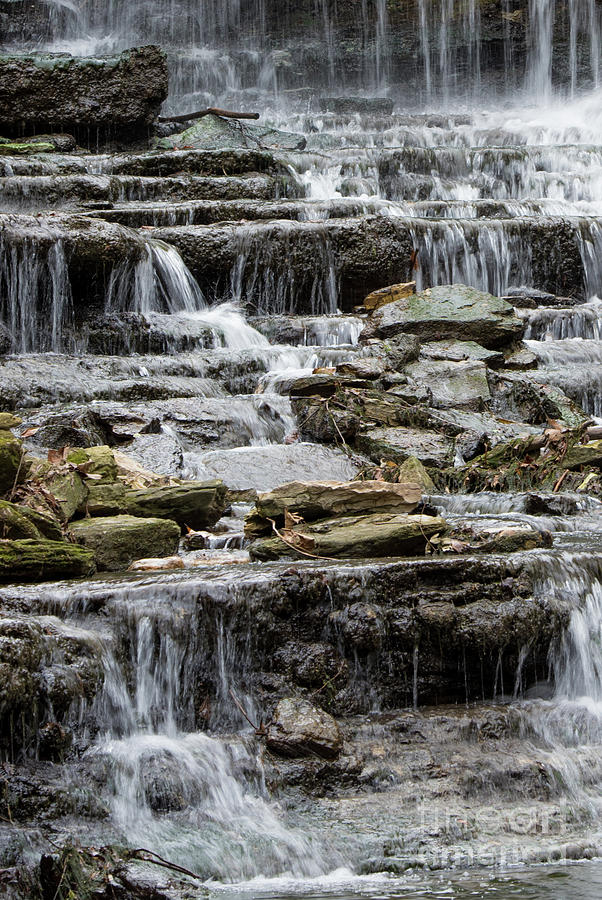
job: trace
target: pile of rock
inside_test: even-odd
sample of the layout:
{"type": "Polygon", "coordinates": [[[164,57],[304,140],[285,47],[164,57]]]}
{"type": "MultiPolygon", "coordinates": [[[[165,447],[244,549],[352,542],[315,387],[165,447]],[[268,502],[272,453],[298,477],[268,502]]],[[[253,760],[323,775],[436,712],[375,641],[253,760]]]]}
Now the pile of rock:
{"type": "MultiPolygon", "coordinates": [[[[416,456],[439,488],[458,480],[458,473],[473,461],[483,461],[494,447],[540,439],[552,420],[556,427],[587,437],[588,416],[559,389],[536,380],[528,370],[536,366],[536,358],[521,340],[524,327],[509,302],[462,285],[441,286],[413,294],[413,284],[393,285],[366,298],[363,308],[371,313],[360,339],[365,354],[351,362],[292,380],[288,389],[305,438],[325,443],[346,444],[367,456],[386,480],[388,466],[397,466],[416,456]]],[[[581,450],[585,466],[593,454],[581,450]]]]}
{"type": "Polygon", "coordinates": [[[153,475],[123,454],[106,446],[50,451],[46,460],[26,455],[22,441],[11,431],[20,425],[19,418],[3,413],[0,417],[0,489],[7,499],[0,501],[0,581],[40,581],[54,578],[88,576],[97,570],[116,571],[127,569],[132,562],[142,557],[170,557],[177,551],[181,534],[186,528],[199,529],[210,527],[221,517],[226,505],[226,490],[221,481],[189,482],[153,475]]]}
{"type": "Polygon", "coordinates": [[[346,483],[325,482],[291,483],[258,495],[257,503],[246,522],[246,536],[254,539],[250,549],[252,560],[273,560],[283,557],[344,558],[396,557],[423,553],[431,537],[445,531],[446,525],[442,518],[416,513],[421,501],[422,487],[415,483],[389,484],[378,480],[346,483]]]}

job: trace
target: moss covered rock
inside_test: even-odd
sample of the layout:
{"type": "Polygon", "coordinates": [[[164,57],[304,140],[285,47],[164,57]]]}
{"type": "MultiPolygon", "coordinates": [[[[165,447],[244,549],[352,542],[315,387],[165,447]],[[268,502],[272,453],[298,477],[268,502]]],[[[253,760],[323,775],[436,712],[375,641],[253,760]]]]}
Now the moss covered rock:
{"type": "Polygon", "coordinates": [[[91,475],[95,485],[112,484],[117,478],[117,465],[111,448],[107,446],[93,446],[88,448],[79,448],[71,452],[67,457],[67,461],[78,466],[84,474],[91,475]]]}
{"type": "Polygon", "coordinates": [[[19,472],[23,469],[22,460],[23,453],[22,442],[9,431],[0,429],[0,493],[3,494],[11,490],[16,482],[19,472]]]}
{"type": "Polygon", "coordinates": [[[88,497],[88,487],[83,476],[70,466],[55,466],[48,462],[39,461],[34,464],[30,471],[30,477],[34,483],[42,487],[44,495],[49,499],[50,507],[55,509],[66,523],[76,516],[85,514],[88,497]]]}
{"type": "Polygon", "coordinates": [[[39,582],[57,579],[88,576],[96,571],[94,553],[87,549],[65,542],[24,539],[0,541],[0,581],[4,583],[19,582],[39,582]]]}
{"type": "Polygon", "coordinates": [[[30,512],[26,509],[7,501],[0,501],[0,539],[21,539],[26,538],[37,539],[41,539],[43,536],[27,513],[30,512]]]}
{"type": "Polygon", "coordinates": [[[87,507],[89,515],[95,517],[118,515],[127,512],[126,501],[126,486],[121,482],[115,482],[114,484],[90,483],[87,507]]]}
{"type": "Polygon", "coordinates": [[[504,300],[464,285],[447,285],[432,288],[385,305],[374,313],[369,327],[374,330],[378,337],[385,338],[404,332],[417,334],[423,341],[434,341],[451,339],[465,341],[475,341],[489,349],[507,345],[522,337],[524,325],[514,314],[513,307],[504,300]]]}
{"type": "Polygon", "coordinates": [[[420,485],[425,493],[434,493],[435,486],[425,466],[414,456],[410,456],[402,464],[399,469],[398,474],[399,481],[404,481],[415,483],[420,485]]]}
{"type": "Polygon", "coordinates": [[[0,429],[2,431],[11,429],[16,428],[22,424],[22,419],[10,413],[6,412],[0,412],[0,429]]]}
{"type": "Polygon", "coordinates": [[[126,508],[129,515],[140,517],[153,517],[173,520],[183,527],[187,526],[196,530],[212,526],[222,515],[226,506],[227,489],[219,479],[205,482],[188,482],[178,485],[153,486],[145,489],[128,491],[126,495],[126,508]]]}
{"type": "Polygon", "coordinates": [[[251,558],[264,561],[274,560],[285,557],[302,558],[312,557],[325,558],[378,558],[404,556],[423,553],[430,537],[446,530],[446,522],[441,518],[422,515],[377,514],[325,520],[310,524],[303,523],[293,528],[280,531],[277,537],[256,540],[250,547],[251,558]]]}
{"type": "Polygon", "coordinates": [[[172,556],[177,550],[180,534],[180,527],[174,522],[167,519],[151,518],[139,518],[128,515],[84,519],[71,524],[71,534],[77,542],[94,552],[99,570],[116,571],[127,569],[133,561],[143,558],[172,556]]]}

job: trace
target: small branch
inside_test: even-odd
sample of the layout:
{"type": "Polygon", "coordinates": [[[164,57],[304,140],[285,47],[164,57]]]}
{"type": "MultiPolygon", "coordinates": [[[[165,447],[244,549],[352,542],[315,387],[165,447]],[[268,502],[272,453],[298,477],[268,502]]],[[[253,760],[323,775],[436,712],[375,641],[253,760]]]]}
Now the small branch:
{"type": "Polygon", "coordinates": [[[216,115],[224,118],[256,120],[260,118],[260,113],[254,113],[237,112],[214,108],[207,108],[207,109],[191,113],[175,116],[158,118],[158,123],[184,123],[188,121],[197,120],[209,115],[216,115]]]}
{"type": "Polygon", "coordinates": [[[267,729],[262,720],[258,727],[250,718],[242,705],[235,695],[232,689],[230,687],[229,693],[237,708],[248,723],[254,730],[257,736],[265,737],[267,734],[267,729]]]}
{"type": "Polygon", "coordinates": [[[140,861],[149,863],[180,873],[192,878],[203,883],[204,879],[201,876],[183,867],[169,861],[161,857],[157,854],[145,848],[140,848],[128,852],[128,858],[136,859],[140,861]]]}
{"type": "Polygon", "coordinates": [[[270,518],[266,519],[271,522],[274,532],[282,542],[292,549],[301,554],[313,559],[338,562],[338,559],[317,555],[302,549],[286,539],[277,527],[275,521],[270,518]]]}

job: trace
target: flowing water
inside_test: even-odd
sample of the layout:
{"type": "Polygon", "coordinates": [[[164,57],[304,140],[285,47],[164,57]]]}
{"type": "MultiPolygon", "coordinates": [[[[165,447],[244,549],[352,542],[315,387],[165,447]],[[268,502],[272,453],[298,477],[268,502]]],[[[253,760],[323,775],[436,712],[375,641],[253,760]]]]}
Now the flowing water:
{"type": "MultiPolygon", "coordinates": [[[[66,412],[90,410],[134,439],[126,450],[160,472],[223,478],[236,490],[263,489],[293,478],[351,478],[357,469],[345,455],[294,440],[297,426],[286,392],[292,378],[362,355],[351,286],[358,268],[393,264],[390,281],[415,278],[419,288],[458,281],[518,300],[534,286],[544,292],[535,305],[521,305],[529,348],[540,363],[532,378],[560,387],[592,417],[602,417],[602,95],[599,90],[602,10],[595,0],[504,2],[501,38],[484,3],[416,0],[409,52],[394,3],[364,0],[350,13],[325,0],[303,5],[303,26],[293,3],[277,18],[266,0],[154,0],[150,3],[52,0],[43,5],[45,28],[31,43],[56,50],[98,53],[156,40],[168,48],[171,64],[170,109],[260,104],[270,122],[307,135],[307,149],[280,156],[302,199],[265,194],[267,180],[254,176],[239,201],[206,194],[207,183],[183,162],[170,176],[141,172],[130,158],[106,155],[1,161],[0,198],[11,219],[0,235],[0,316],[13,350],[0,371],[2,400],[37,427],[66,412]],[[80,287],[68,268],[73,211],[115,226],[130,248],[95,300],[100,323],[79,320],[80,287]],[[318,112],[305,89],[318,86],[322,95],[361,93],[396,100],[394,114],[318,112]],[[387,260],[359,259],[340,250],[357,235],[387,241],[387,260]],[[199,271],[186,255],[186,235],[210,235],[204,256],[219,259],[220,270],[199,271]],[[100,208],[79,208],[90,195],[100,208]],[[342,64],[343,45],[354,59],[342,64]]],[[[491,771],[482,780],[490,798],[456,809],[452,798],[425,794],[422,819],[398,786],[408,774],[352,798],[342,791],[316,801],[271,791],[275,776],[232,698],[233,691],[253,722],[261,720],[264,685],[258,683],[257,617],[291,575],[289,566],[238,566],[245,506],[235,507],[203,549],[224,562],[206,569],[51,587],[39,598],[39,589],[7,588],[6,600],[38,599],[49,629],[64,629],[89,648],[103,673],[98,694],[70,711],[82,757],[69,776],[78,790],[82,766],[93,773],[110,816],[103,835],[145,846],[204,875],[221,896],[452,897],[597,898],[602,885],[599,863],[537,867],[538,863],[602,855],[602,516],[599,502],[565,493],[546,515],[534,514],[527,494],[430,497],[447,519],[479,530],[504,523],[550,531],[554,546],[523,557],[538,600],[567,613],[563,639],[550,648],[549,667],[536,681],[526,677],[529,646],[522,647],[512,684],[504,684],[502,663],[480,698],[510,716],[521,743],[515,759],[535,760],[550,795],[506,798],[491,771]],[[378,862],[385,843],[388,859],[402,859],[404,874],[378,862]],[[207,730],[198,731],[200,708],[207,730]]],[[[383,660],[371,670],[356,657],[353,685],[359,699],[352,737],[359,745],[376,739],[396,759],[402,731],[387,726],[383,660]]],[[[369,598],[383,573],[372,564],[298,565],[327,585],[334,609],[354,581],[369,598]]],[[[421,648],[415,646],[412,699],[420,707],[421,648]]]]}

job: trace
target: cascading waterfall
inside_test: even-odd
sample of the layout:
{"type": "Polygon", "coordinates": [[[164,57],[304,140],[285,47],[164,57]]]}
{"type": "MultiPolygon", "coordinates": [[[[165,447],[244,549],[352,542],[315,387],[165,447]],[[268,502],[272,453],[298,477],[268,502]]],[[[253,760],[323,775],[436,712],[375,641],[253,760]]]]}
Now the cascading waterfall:
{"type": "Polygon", "coordinates": [[[0,317],[4,323],[10,351],[20,353],[28,353],[35,350],[56,351],[62,347],[64,333],[71,323],[72,311],[72,298],[67,259],[62,235],[49,230],[40,238],[31,238],[25,235],[15,241],[6,240],[0,233],[0,317]]]}
{"type": "MultiPolygon", "coordinates": [[[[362,90],[374,92],[395,91],[400,78],[417,62],[412,55],[402,54],[397,65],[395,10],[390,11],[386,0],[364,0],[356,7],[339,9],[327,0],[306,4],[301,8],[275,9],[273,3],[259,0],[244,5],[238,0],[208,0],[200,5],[192,0],[154,0],[150,2],[95,2],[81,5],[62,0],[48,2],[47,48],[93,54],[153,41],[167,47],[172,57],[172,105],[206,102],[211,105],[225,96],[243,98],[248,89],[259,90],[267,99],[281,97],[281,92],[306,86],[294,76],[293,58],[302,60],[300,68],[315,79],[315,87],[327,85],[329,90],[348,90],[360,72],[362,90]],[[305,57],[315,60],[315,51],[301,33],[305,16],[313,17],[314,36],[324,49],[318,66],[307,66],[305,57]],[[354,60],[348,72],[339,48],[349,38],[362,61],[354,60]]],[[[595,0],[529,0],[527,11],[517,10],[509,2],[505,4],[503,67],[491,84],[489,66],[499,66],[495,48],[490,49],[479,0],[454,3],[450,0],[417,0],[416,21],[420,52],[414,75],[417,93],[427,104],[447,103],[451,98],[477,99],[482,89],[496,94],[515,91],[522,84],[525,90],[542,101],[551,98],[553,74],[558,82],[556,45],[566,33],[567,60],[566,87],[573,95],[582,87],[599,85],[601,13],[595,0]]]]}

